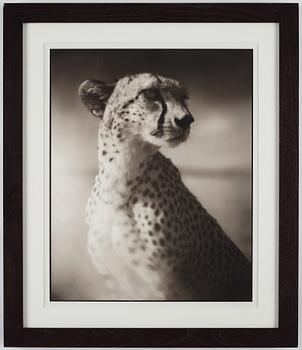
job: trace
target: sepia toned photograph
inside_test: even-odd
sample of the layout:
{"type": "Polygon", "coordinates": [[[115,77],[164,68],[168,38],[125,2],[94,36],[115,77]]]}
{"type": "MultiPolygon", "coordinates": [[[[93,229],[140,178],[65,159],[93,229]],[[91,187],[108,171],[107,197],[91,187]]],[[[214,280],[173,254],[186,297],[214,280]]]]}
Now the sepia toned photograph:
{"type": "Polygon", "coordinates": [[[51,211],[50,250],[50,293],[52,301],[180,301],[229,302],[252,301],[252,218],[253,58],[253,50],[245,49],[51,49],[50,54],[50,172],[51,177],[50,198],[51,211]]]}

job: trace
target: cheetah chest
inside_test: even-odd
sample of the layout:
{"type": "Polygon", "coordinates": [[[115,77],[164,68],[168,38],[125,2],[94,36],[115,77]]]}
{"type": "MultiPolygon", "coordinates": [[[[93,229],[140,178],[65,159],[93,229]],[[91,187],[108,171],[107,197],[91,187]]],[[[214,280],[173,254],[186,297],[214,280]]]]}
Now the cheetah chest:
{"type": "Polygon", "coordinates": [[[93,261],[99,272],[105,277],[110,279],[113,286],[114,291],[118,292],[117,299],[120,295],[120,299],[131,298],[141,299],[156,298],[163,298],[163,296],[160,285],[161,278],[158,271],[150,270],[150,262],[148,259],[147,248],[140,236],[136,221],[128,208],[118,209],[108,205],[100,204],[94,223],[91,225],[88,236],[89,247],[89,251],[93,261]]]}

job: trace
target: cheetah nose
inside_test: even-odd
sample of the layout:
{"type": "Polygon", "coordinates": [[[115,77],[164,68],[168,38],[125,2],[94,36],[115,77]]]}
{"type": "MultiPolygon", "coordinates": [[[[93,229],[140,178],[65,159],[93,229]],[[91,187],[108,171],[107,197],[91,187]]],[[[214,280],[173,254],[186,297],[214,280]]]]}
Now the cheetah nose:
{"type": "Polygon", "coordinates": [[[176,125],[184,130],[185,130],[189,127],[192,122],[194,122],[194,119],[191,114],[187,114],[185,115],[179,119],[177,118],[175,118],[175,123],[176,125]]]}

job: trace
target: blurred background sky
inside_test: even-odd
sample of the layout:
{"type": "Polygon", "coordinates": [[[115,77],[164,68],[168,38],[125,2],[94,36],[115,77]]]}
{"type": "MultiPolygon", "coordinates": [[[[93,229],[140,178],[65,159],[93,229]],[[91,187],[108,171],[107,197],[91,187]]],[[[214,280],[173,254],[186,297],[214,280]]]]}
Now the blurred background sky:
{"type": "Polygon", "coordinates": [[[226,232],[247,257],[251,257],[251,194],[252,126],[252,51],[239,49],[189,50],[131,50],[113,49],[91,50],[57,49],[51,51],[51,227],[51,288],[52,298],[58,300],[87,300],[100,299],[108,297],[102,283],[87,254],[86,243],[88,228],[84,220],[84,211],[97,170],[97,134],[98,120],[87,111],[77,95],[78,86],[86,79],[97,79],[110,82],[128,74],[150,72],[179,80],[187,87],[190,96],[189,108],[195,119],[188,142],[175,148],[162,150],[181,170],[183,180],[204,206],[218,221],[226,232]]]}

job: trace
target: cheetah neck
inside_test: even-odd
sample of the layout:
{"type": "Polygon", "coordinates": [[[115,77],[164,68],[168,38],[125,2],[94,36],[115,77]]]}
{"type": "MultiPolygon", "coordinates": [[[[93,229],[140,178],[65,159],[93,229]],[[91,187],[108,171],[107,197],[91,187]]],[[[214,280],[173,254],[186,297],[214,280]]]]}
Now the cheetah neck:
{"type": "Polygon", "coordinates": [[[121,206],[127,203],[135,187],[142,177],[144,173],[153,159],[154,154],[157,150],[153,146],[147,145],[138,137],[134,137],[129,140],[120,140],[108,129],[100,125],[98,141],[98,163],[99,171],[98,175],[100,179],[100,188],[102,195],[102,200],[107,203],[121,206]]]}

